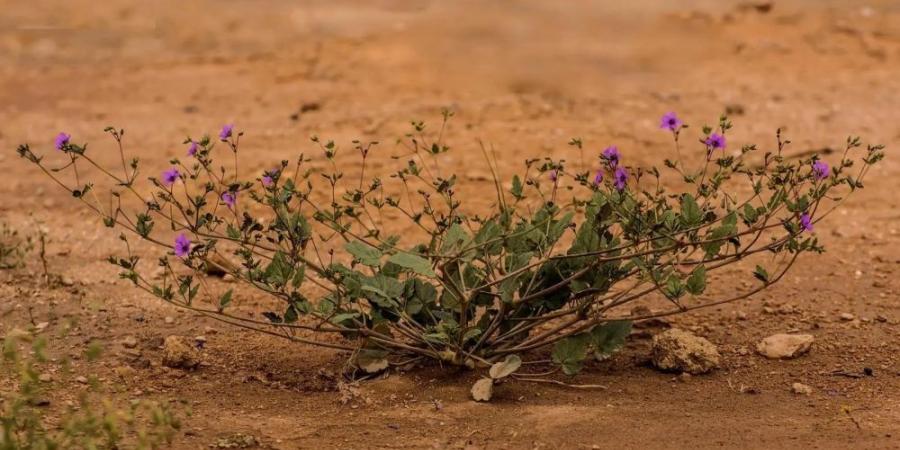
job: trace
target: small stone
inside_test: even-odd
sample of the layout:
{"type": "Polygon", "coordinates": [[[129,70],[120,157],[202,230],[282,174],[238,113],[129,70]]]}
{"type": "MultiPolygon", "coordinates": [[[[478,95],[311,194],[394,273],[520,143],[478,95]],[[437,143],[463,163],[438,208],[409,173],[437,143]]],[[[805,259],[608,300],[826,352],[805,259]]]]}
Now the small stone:
{"type": "Polygon", "coordinates": [[[883,323],[888,321],[887,317],[881,314],[877,314],[879,315],[876,315],[875,320],[883,323]]]}
{"type": "Polygon", "coordinates": [[[683,372],[677,376],[677,379],[681,382],[688,382],[692,379],[692,375],[687,372],[683,372]]]}
{"type": "Polygon", "coordinates": [[[115,368],[114,367],[114,372],[121,378],[126,379],[134,377],[136,374],[136,370],[129,366],[120,366],[115,368]]]}
{"type": "Polygon", "coordinates": [[[164,323],[167,324],[174,324],[175,322],[175,321],[174,317],[170,316],[165,316],[164,319],[164,323]]]}
{"type": "Polygon", "coordinates": [[[88,383],[88,379],[86,377],[82,376],[77,376],[75,379],[75,381],[81,384],[86,384],[88,383]]]}
{"type": "Polygon", "coordinates": [[[52,377],[51,374],[47,373],[42,373],[44,374],[40,374],[38,378],[40,382],[48,382],[52,381],[52,377]]]}
{"type": "Polygon", "coordinates": [[[227,283],[232,283],[236,281],[236,278],[231,274],[224,274],[226,275],[222,276],[222,280],[227,283]]]}
{"type": "Polygon", "coordinates": [[[748,316],[747,316],[746,312],[742,311],[737,311],[736,316],[738,320],[747,320],[748,316]]]}
{"type": "Polygon", "coordinates": [[[200,353],[196,348],[186,343],[184,339],[178,336],[171,335],[166,338],[163,345],[163,355],[162,364],[167,367],[173,368],[190,369],[196,368],[200,363],[200,353]]]}
{"type": "Polygon", "coordinates": [[[791,387],[791,391],[795,394],[802,395],[810,395],[813,391],[811,387],[807,385],[798,382],[794,382],[791,387]]]}
{"type": "Polygon", "coordinates": [[[842,321],[851,321],[855,319],[855,317],[853,314],[849,313],[843,313],[839,316],[842,321]]]}
{"type": "Polygon", "coordinates": [[[219,331],[218,330],[210,326],[205,326],[204,329],[204,334],[215,334],[219,331]]]}
{"type": "Polygon", "coordinates": [[[49,325],[49,322],[40,322],[35,325],[35,331],[39,333],[46,329],[49,325]]]}
{"type": "Polygon", "coordinates": [[[30,400],[30,404],[33,406],[38,407],[44,407],[48,406],[52,403],[51,402],[48,398],[44,397],[38,397],[30,400]]]}
{"type": "Polygon", "coordinates": [[[136,347],[138,343],[137,339],[133,336],[126,336],[121,342],[122,346],[128,349],[131,349],[136,347]]]}
{"type": "Polygon", "coordinates": [[[720,366],[720,356],[716,346],[707,340],[684,330],[673,328],[657,335],[653,338],[652,353],[652,361],[654,366],[665,371],[673,371],[686,372],[694,375],[706,373],[720,366]]]}
{"type": "Polygon", "coordinates": [[[757,351],[762,355],[771,359],[791,359],[807,353],[810,349],[814,340],[813,335],[803,334],[776,334],[765,338],[757,344],[757,351]]]}

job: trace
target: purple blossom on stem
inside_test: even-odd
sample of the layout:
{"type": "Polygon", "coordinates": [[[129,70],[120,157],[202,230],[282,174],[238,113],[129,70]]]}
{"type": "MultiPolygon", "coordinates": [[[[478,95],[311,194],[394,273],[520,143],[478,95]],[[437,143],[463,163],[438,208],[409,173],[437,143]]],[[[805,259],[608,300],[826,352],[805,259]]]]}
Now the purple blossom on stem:
{"type": "Polygon", "coordinates": [[[176,256],[183,258],[189,254],[190,251],[191,241],[183,232],[176,237],[174,247],[174,252],[176,256]]]}
{"type": "Polygon", "coordinates": [[[198,150],[198,143],[194,141],[191,141],[187,151],[187,155],[192,157],[195,156],[198,150]]]}
{"type": "Polygon", "coordinates": [[[807,213],[803,213],[800,217],[800,226],[802,231],[806,231],[810,232],[813,231],[813,226],[810,215],[807,213]]]}
{"type": "Polygon", "coordinates": [[[234,124],[224,124],[219,134],[219,138],[224,141],[232,136],[232,132],[234,127],[234,124]]]}
{"type": "Polygon", "coordinates": [[[222,194],[221,197],[222,200],[228,207],[233,209],[235,205],[236,201],[236,193],[235,193],[228,191],[222,194]]]}
{"type": "Polygon", "coordinates": [[[550,174],[549,176],[550,180],[554,182],[555,184],[558,180],[559,173],[559,169],[554,169],[550,174]]]}
{"type": "Polygon", "coordinates": [[[726,141],[725,136],[717,133],[713,133],[705,140],[705,144],[709,147],[710,151],[717,149],[724,149],[726,145],[726,141]]]}
{"type": "Polygon", "coordinates": [[[812,169],[816,179],[821,180],[828,178],[830,171],[828,164],[820,160],[816,160],[812,165],[812,169]]]}
{"type": "Polygon", "coordinates": [[[617,167],[614,173],[614,184],[615,188],[619,191],[623,191],[625,189],[628,177],[628,173],[626,169],[622,167],[617,167]]]}
{"type": "Polygon", "coordinates": [[[601,159],[605,161],[611,169],[615,169],[619,165],[621,154],[616,146],[610,146],[603,151],[601,155],[601,159]]]}
{"type": "Polygon", "coordinates": [[[602,170],[598,170],[593,180],[593,185],[595,186],[599,186],[602,182],[603,178],[603,174],[602,170]]]}
{"type": "Polygon", "coordinates": [[[264,187],[270,187],[274,185],[275,180],[278,176],[280,171],[276,168],[268,171],[265,171],[261,180],[264,187]]]}
{"type": "Polygon", "coordinates": [[[675,112],[668,112],[662,116],[660,124],[660,129],[666,129],[670,130],[674,132],[681,128],[683,122],[677,116],[675,112]]]}
{"type": "Polygon", "coordinates": [[[162,177],[161,176],[163,185],[168,186],[172,185],[182,176],[176,167],[173,167],[168,170],[163,172],[162,177]]]}
{"type": "Polygon", "coordinates": [[[55,137],[54,144],[55,142],[55,148],[59,150],[63,150],[67,145],[68,147],[71,136],[72,135],[61,132],[55,137]]]}

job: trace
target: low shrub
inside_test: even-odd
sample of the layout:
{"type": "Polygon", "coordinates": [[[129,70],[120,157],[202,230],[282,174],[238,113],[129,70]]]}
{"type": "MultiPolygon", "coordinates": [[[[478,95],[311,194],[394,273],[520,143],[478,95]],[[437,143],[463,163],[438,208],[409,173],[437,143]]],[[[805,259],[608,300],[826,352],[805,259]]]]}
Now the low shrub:
{"type": "MultiPolygon", "coordinates": [[[[734,151],[726,139],[733,124],[725,117],[692,136],[697,153],[682,159],[689,129],[673,112],[663,116],[660,126],[674,141],[673,158],[664,160],[661,168],[629,166],[627,156],[613,146],[599,153],[595,170],[574,170],[567,161],[548,158],[525,160],[525,171],[503,184],[496,172],[496,154],[482,147],[485,164],[494,176],[491,211],[465,211],[458,178],[442,169],[441,159],[450,149],[443,140],[444,126],[452,115],[446,111],[440,131],[431,134],[420,121],[397,144],[401,166],[387,177],[371,176],[367,164],[379,143],[353,141],[349,151],[359,154],[359,165],[343,168],[335,160],[340,148],[333,141],[311,138],[322,157],[316,161],[304,155],[255,174],[241,170],[239,154],[243,134],[228,124],[215,137],[186,138],[186,154],[139,189],[139,158],[129,158],[123,150],[124,130],[107,128],[121,155],[121,168],[104,167],[94,161],[87,147],[61,132],[54,145],[63,165],[52,165],[25,144],[17,152],[100,216],[107,227],[126,230],[120,237],[127,244],[134,235],[168,251],[157,263],[164,273],[160,280],[146,276],[148,265],[128,246],[124,256],[109,258],[134,285],[169,303],[229,323],[303,343],[350,351],[355,366],[371,372],[422,358],[471,367],[495,366],[494,372],[507,373],[529,351],[552,345],[552,359],[568,374],[575,374],[589,356],[605,358],[623,343],[632,322],[745,299],[779,281],[802,254],[824,251],[812,230],[842,202],[846,194],[860,188],[870,167],[884,157],[883,145],[864,146],[859,138],[848,138],[843,152],[830,165],[817,155],[792,159],[783,152],[788,143],[779,132],[770,151],[747,144],[734,151]],[[233,278],[278,300],[282,306],[260,320],[236,311],[234,290],[207,282],[203,275],[210,265],[222,266],[233,278]],[[756,282],[743,290],[731,279],[723,296],[706,295],[709,274],[746,260],[756,261],[745,273],[756,282]],[[115,183],[110,193],[98,194],[83,173],[98,173],[115,183]],[[671,307],[657,311],[635,307],[650,298],[664,298],[671,307]],[[398,217],[418,231],[396,235],[398,217]],[[131,211],[122,206],[126,195],[138,200],[140,207],[131,211]],[[662,171],[673,175],[664,183],[662,171]]],[[[585,143],[575,138],[569,144],[583,156],[585,143]]]]}

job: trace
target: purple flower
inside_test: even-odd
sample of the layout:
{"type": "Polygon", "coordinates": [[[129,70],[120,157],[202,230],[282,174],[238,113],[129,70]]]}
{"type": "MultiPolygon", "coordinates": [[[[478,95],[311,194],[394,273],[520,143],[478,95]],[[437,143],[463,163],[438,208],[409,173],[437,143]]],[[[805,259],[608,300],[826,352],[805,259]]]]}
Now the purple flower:
{"type": "Polygon", "coordinates": [[[559,169],[554,169],[550,174],[550,180],[554,182],[555,184],[558,180],[559,172],[559,169]]]}
{"type": "Polygon", "coordinates": [[[598,170],[593,180],[593,184],[594,186],[598,186],[602,183],[603,177],[603,175],[602,170],[598,170]]]}
{"type": "Polygon", "coordinates": [[[830,169],[828,164],[820,160],[816,160],[812,165],[812,169],[815,176],[817,180],[821,180],[829,177],[830,169]]]}
{"type": "Polygon", "coordinates": [[[808,213],[803,213],[800,217],[800,226],[802,231],[809,231],[809,232],[813,231],[813,225],[810,217],[808,213]]]}
{"type": "Polygon", "coordinates": [[[229,192],[224,192],[221,196],[222,201],[230,208],[234,208],[236,200],[236,193],[235,193],[228,191],[229,192]]]}
{"type": "Polygon", "coordinates": [[[617,167],[614,173],[614,185],[617,190],[621,191],[625,189],[628,177],[628,173],[626,169],[622,167],[617,167]]]}
{"type": "Polygon", "coordinates": [[[603,151],[600,158],[607,162],[608,166],[612,169],[615,169],[618,165],[620,161],[620,152],[616,146],[610,146],[603,151]]]}
{"type": "Polygon", "coordinates": [[[662,116],[660,124],[660,129],[668,129],[672,131],[676,131],[683,125],[683,121],[678,118],[675,112],[668,112],[662,116]]]}
{"type": "Polygon", "coordinates": [[[168,186],[172,185],[182,176],[176,167],[173,167],[166,171],[162,175],[162,179],[163,185],[168,186]]]}
{"type": "Polygon", "coordinates": [[[726,141],[725,136],[717,133],[713,133],[705,140],[705,144],[709,147],[710,151],[721,148],[724,149],[726,145],[726,141]]]}
{"type": "Polygon", "coordinates": [[[183,258],[189,254],[190,251],[191,241],[183,232],[176,237],[174,247],[174,252],[176,256],[183,258]]]}
{"type": "Polygon", "coordinates": [[[71,136],[72,135],[61,132],[55,137],[55,148],[59,150],[63,150],[67,145],[68,147],[71,136]]]}
{"type": "Polygon", "coordinates": [[[274,185],[275,180],[279,175],[281,171],[277,168],[264,172],[261,180],[264,187],[270,187],[274,185]]]}
{"type": "Polygon", "coordinates": [[[231,137],[234,124],[224,124],[219,134],[219,138],[222,140],[225,140],[231,137]]]}
{"type": "Polygon", "coordinates": [[[191,141],[189,147],[187,151],[187,155],[192,157],[195,156],[198,150],[198,143],[194,141],[191,141]]]}

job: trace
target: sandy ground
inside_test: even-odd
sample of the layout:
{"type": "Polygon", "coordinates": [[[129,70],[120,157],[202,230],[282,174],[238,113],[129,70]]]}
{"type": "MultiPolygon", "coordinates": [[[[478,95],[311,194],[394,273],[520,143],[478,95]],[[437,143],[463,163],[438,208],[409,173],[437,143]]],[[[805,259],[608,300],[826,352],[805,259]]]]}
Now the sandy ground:
{"type": "MultiPolygon", "coordinates": [[[[900,311],[898,300],[900,162],[891,154],[900,134],[900,4],[895,1],[783,1],[770,9],[720,1],[540,2],[318,1],[249,1],[65,2],[6,0],[0,10],[0,219],[24,230],[39,222],[49,231],[49,268],[69,286],[44,287],[34,260],[26,271],[0,272],[0,333],[34,319],[49,322],[48,337],[74,321],[75,332],[51,342],[60,355],[79,355],[90,341],[101,341],[109,351],[101,364],[75,360],[76,370],[97,375],[112,398],[148,398],[171,401],[192,411],[173,448],[204,448],[236,432],[253,435],[267,448],[900,448],[900,311]],[[583,391],[523,383],[504,384],[491,404],[475,404],[466,395],[477,374],[424,368],[362,382],[346,403],[336,385],[346,354],[300,346],[228,328],[182,313],[128,287],[103,259],[120,250],[116,236],[12,152],[21,141],[49,151],[54,134],[63,129],[88,142],[101,160],[114,164],[118,155],[101,130],[108,125],[126,128],[128,150],[156,169],[184,151],[181,141],[233,121],[244,131],[244,163],[254,171],[314,149],[307,139],[315,133],[347,144],[353,138],[383,141],[372,168],[388,170],[393,143],[415,118],[437,124],[442,106],[457,111],[446,133],[454,150],[444,162],[463,176],[462,193],[473,210],[489,205],[480,192],[491,187],[476,139],[492,143],[500,156],[500,172],[515,174],[525,158],[546,155],[574,158],[568,139],[580,135],[593,153],[614,142],[637,164],[657,163],[672,152],[668,136],[657,129],[658,116],[673,109],[696,127],[729,110],[736,126],[730,142],[773,146],[775,129],[781,126],[794,142],[789,152],[840,148],[848,133],[888,145],[888,159],[872,172],[866,189],[815,231],[829,251],[820,257],[807,256],[784,282],[749,301],[672,319],[672,325],[693,330],[721,347],[724,368],[683,382],[647,367],[648,335],[639,332],[611,361],[591,364],[571,382],[608,385],[606,391],[583,391]],[[167,334],[206,335],[205,365],[195,372],[160,368],[159,343],[167,334]],[[769,333],[800,330],[817,336],[812,353],[793,361],[768,361],[748,350],[769,333]],[[810,397],[790,393],[794,381],[813,387],[810,397]],[[123,349],[121,339],[136,335],[138,349],[123,349]],[[870,367],[874,376],[835,376],[834,371],[859,373],[870,367]]],[[[747,276],[734,271],[715,279],[718,293],[747,276]]],[[[61,403],[82,386],[59,382],[51,385],[61,403]]],[[[243,307],[252,310],[257,300],[248,293],[243,307]]]]}

